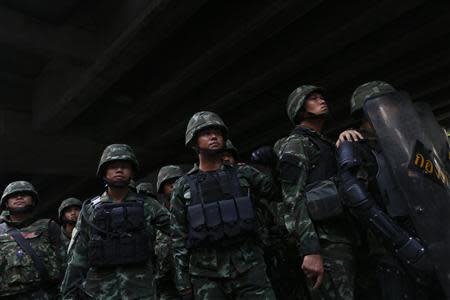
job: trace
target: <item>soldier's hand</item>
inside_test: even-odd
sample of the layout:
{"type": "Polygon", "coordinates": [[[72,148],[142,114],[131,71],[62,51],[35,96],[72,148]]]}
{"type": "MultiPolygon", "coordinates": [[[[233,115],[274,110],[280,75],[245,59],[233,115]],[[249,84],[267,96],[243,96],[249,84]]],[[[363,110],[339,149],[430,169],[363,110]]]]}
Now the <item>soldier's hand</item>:
{"type": "Polygon", "coordinates": [[[324,274],[323,260],[321,255],[315,254],[310,254],[312,255],[308,255],[304,256],[302,265],[301,267],[307,278],[314,281],[314,287],[312,288],[316,289],[319,288],[322,283],[324,274]]]}
{"type": "Polygon", "coordinates": [[[340,144],[345,141],[349,141],[349,142],[361,140],[363,139],[363,136],[358,131],[349,129],[345,131],[340,134],[338,139],[336,142],[336,147],[339,147],[340,144]]]}

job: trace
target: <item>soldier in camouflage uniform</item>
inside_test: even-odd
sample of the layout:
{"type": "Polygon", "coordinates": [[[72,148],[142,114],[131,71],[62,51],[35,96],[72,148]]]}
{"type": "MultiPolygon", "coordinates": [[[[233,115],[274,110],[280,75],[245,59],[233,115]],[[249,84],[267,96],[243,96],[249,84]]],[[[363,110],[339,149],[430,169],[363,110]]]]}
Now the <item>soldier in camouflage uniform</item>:
{"type": "Polygon", "coordinates": [[[0,209],[10,212],[0,224],[0,299],[56,299],[57,293],[57,286],[61,278],[63,270],[64,249],[60,240],[60,231],[57,223],[48,219],[37,219],[33,214],[39,199],[38,194],[32,185],[24,180],[10,183],[5,189],[0,202],[0,209]]]}
{"type": "Polygon", "coordinates": [[[154,227],[169,234],[170,218],[167,209],[160,205],[156,199],[134,193],[129,189],[129,182],[138,170],[138,162],[133,151],[128,145],[120,144],[113,144],[106,147],[101,157],[96,174],[106,182],[107,189],[103,194],[85,202],[83,206],[69,247],[68,267],[61,287],[64,299],[78,299],[82,298],[97,299],[155,299],[156,293],[154,286],[153,264],[150,258],[151,254],[151,234],[154,227]]]}
{"type": "MultiPolygon", "coordinates": [[[[160,231],[157,231],[155,248],[156,260],[156,282],[158,289],[159,299],[163,300],[176,299],[180,299],[174,282],[175,276],[175,268],[173,258],[171,237],[160,231]]],[[[157,180],[157,190],[164,202],[166,208],[170,209],[170,200],[173,190],[175,181],[184,174],[182,170],[179,166],[169,165],[161,168],[158,173],[157,180]]]]}
{"type": "MultiPolygon", "coordinates": [[[[296,300],[304,300],[309,298],[309,294],[306,287],[306,283],[304,274],[298,266],[300,263],[298,256],[298,251],[294,241],[290,237],[284,224],[283,211],[283,202],[268,202],[264,200],[259,210],[259,214],[264,221],[264,226],[266,233],[263,238],[264,250],[264,255],[268,270],[267,272],[272,284],[277,299],[296,300]]],[[[272,146],[262,146],[251,152],[250,164],[262,172],[268,175],[276,178],[276,165],[278,160],[272,146]]]]}
{"type": "Polygon", "coordinates": [[[61,225],[61,239],[67,251],[72,235],[72,233],[78,218],[82,204],[80,200],[76,198],[71,197],[64,200],[61,204],[58,210],[58,215],[59,221],[61,225]]]}
{"type": "Polygon", "coordinates": [[[270,178],[247,165],[238,165],[234,167],[222,160],[222,153],[227,135],[228,129],[217,114],[205,111],[194,114],[187,126],[185,142],[186,146],[196,151],[200,163],[176,182],[171,201],[171,219],[172,239],[176,272],[176,284],[180,294],[187,298],[193,294],[197,300],[208,299],[276,299],[267,276],[262,250],[258,244],[256,232],[256,216],[253,206],[262,196],[270,200],[275,197],[276,190],[270,178]]]}
{"type": "Polygon", "coordinates": [[[237,163],[238,157],[238,151],[237,149],[229,139],[226,142],[224,150],[222,154],[222,160],[224,161],[228,161],[231,165],[235,165],[237,163]]]}
{"type": "MultiPolygon", "coordinates": [[[[292,239],[298,248],[298,257],[302,260],[301,267],[307,278],[308,287],[312,299],[353,299],[354,281],[354,272],[352,248],[352,230],[346,216],[334,208],[339,205],[339,199],[335,184],[335,178],[337,173],[334,144],[330,143],[321,133],[328,113],[328,107],[323,95],[323,89],[319,87],[310,85],[303,85],[293,91],[290,95],[287,102],[287,112],[290,120],[296,127],[289,136],[281,139],[275,144],[274,149],[279,159],[278,168],[283,197],[284,223],[292,239]],[[320,194],[324,191],[329,191],[331,195],[322,195],[318,198],[308,197],[313,192],[320,194]],[[322,185],[330,188],[323,190],[322,185]],[[327,199],[331,201],[319,203],[327,199]]],[[[295,259],[292,264],[296,263],[295,259]]]]}
{"type": "MultiPolygon", "coordinates": [[[[359,86],[354,92],[351,99],[351,113],[354,118],[361,121],[360,134],[358,139],[350,138],[342,133],[338,142],[342,184],[343,191],[347,197],[343,203],[347,206],[358,221],[361,244],[357,253],[357,265],[356,296],[361,299],[445,299],[435,279],[431,274],[422,242],[419,238],[411,220],[399,199],[385,183],[396,184],[387,166],[375,132],[370,122],[363,114],[363,106],[368,99],[374,99],[388,95],[394,95],[398,92],[388,83],[380,81],[372,81],[359,86]],[[388,170],[388,176],[384,170],[388,170]]],[[[400,190],[397,185],[393,191],[400,190]]],[[[383,113],[389,115],[389,110],[383,113]]]]}

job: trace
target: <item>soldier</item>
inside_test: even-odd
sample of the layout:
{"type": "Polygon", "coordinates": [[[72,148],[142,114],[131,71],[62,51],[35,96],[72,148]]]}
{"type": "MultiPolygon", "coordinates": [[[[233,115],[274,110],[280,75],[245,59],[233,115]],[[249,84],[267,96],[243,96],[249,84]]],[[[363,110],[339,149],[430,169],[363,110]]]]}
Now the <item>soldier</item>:
{"type": "Polygon", "coordinates": [[[276,299],[267,276],[262,251],[257,242],[256,227],[256,219],[254,204],[261,196],[272,200],[276,192],[272,182],[269,178],[248,165],[238,165],[234,167],[222,160],[222,154],[228,130],[220,117],[216,113],[202,111],[193,115],[187,126],[185,144],[197,152],[199,164],[176,182],[171,201],[171,220],[172,238],[176,272],[176,284],[180,294],[187,298],[193,294],[197,300],[206,299],[276,299]]]}
{"type": "Polygon", "coordinates": [[[162,195],[164,199],[164,205],[170,210],[170,201],[171,195],[173,191],[175,182],[181,177],[182,177],[184,173],[182,169],[178,166],[174,165],[169,165],[161,168],[158,173],[157,180],[157,190],[158,194],[162,195]]]}
{"type": "Polygon", "coordinates": [[[132,149],[126,144],[113,144],[106,147],[100,159],[96,174],[106,182],[107,189],[103,194],[84,203],[69,248],[68,267],[61,287],[64,299],[77,299],[81,298],[102,299],[155,299],[156,294],[153,284],[153,268],[151,258],[151,235],[154,226],[167,234],[169,230],[169,212],[154,199],[147,196],[139,195],[130,190],[129,183],[138,170],[138,162],[132,149]]]}
{"type": "Polygon", "coordinates": [[[61,204],[58,210],[58,216],[61,226],[61,239],[67,251],[72,235],[72,233],[78,218],[82,204],[80,200],[76,198],[72,197],[64,200],[61,204]]]}
{"type": "MultiPolygon", "coordinates": [[[[159,299],[163,300],[176,299],[180,299],[174,282],[175,276],[175,268],[173,259],[172,244],[170,235],[167,235],[160,231],[157,231],[156,238],[155,251],[157,263],[156,264],[157,271],[156,278],[156,282],[159,294],[159,299]]],[[[157,178],[157,191],[162,197],[166,208],[170,209],[170,200],[173,190],[175,181],[185,174],[179,166],[171,165],[160,168],[157,178]]]]}
{"type": "Polygon", "coordinates": [[[441,131],[430,110],[423,108],[417,110],[405,94],[397,91],[390,84],[380,81],[372,81],[358,87],[354,92],[351,99],[351,112],[353,117],[361,121],[360,131],[364,138],[357,142],[347,142],[344,135],[339,136],[339,163],[343,190],[346,196],[344,203],[360,223],[363,246],[359,252],[364,251],[359,262],[358,286],[362,289],[360,297],[367,299],[444,299],[433,268],[438,269],[442,285],[448,292],[450,284],[448,259],[443,258],[450,250],[450,240],[448,226],[450,195],[448,185],[448,171],[445,166],[448,153],[445,134],[441,131]],[[436,171],[428,174],[420,159],[428,160],[436,171]],[[433,179],[434,174],[441,174],[433,179]]]}
{"type": "Polygon", "coordinates": [[[222,154],[222,160],[227,161],[232,165],[234,165],[237,163],[238,157],[238,153],[237,149],[229,139],[226,142],[224,150],[222,154]]]}
{"type": "MultiPolygon", "coordinates": [[[[307,278],[308,287],[312,299],[353,299],[354,277],[354,272],[352,248],[352,230],[341,207],[335,180],[337,173],[334,145],[327,140],[321,133],[329,111],[322,88],[310,85],[303,85],[293,91],[290,95],[287,102],[287,112],[290,120],[296,127],[288,137],[280,139],[273,147],[279,159],[278,168],[283,196],[283,213],[285,226],[299,250],[298,257],[301,262],[301,267],[307,278]]],[[[295,259],[292,264],[296,263],[295,259]]]]}
{"type": "Polygon", "coordinates": [[[34,215],[35,209],[39,201],[38,194],[30,182],[23,181],[16,181],[9,184],[5,189],[1,198],[0,209],[10,212],[0,225],[0,298],[5,299],[56,299],[57,293],[57,287],[63,271],[62,266],[64,258],[64,249],[60,240],[60,230],[56,222],[48,219],[37,219],[34,215]]]}

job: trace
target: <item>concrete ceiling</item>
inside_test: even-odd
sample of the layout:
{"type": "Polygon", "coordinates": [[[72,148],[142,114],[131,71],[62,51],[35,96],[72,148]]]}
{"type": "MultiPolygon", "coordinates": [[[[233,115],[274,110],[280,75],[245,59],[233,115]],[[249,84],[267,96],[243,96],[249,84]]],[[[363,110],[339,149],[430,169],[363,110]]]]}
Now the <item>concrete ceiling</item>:
{"type": "Polygon", "coordinates": [[[0,141],[0,190],[13,180],[23,179],[32,181],[40,191],[45,203],[41,212],[51,216],[61,199],[67,196],[87,197],[101,191],[101,183],[95,179],[95,169],[102,150],[109,143],[120,142],[128,143],[134,147],[143,166],[142,177],[169,163],[192,163],[195,157],[183,147],[185,123],[198,110],[211,110],[219,113],[231,129],[231,137],[244,156],[259,145],[272,143],[290,130],[284,106],[288,94],[300,84],[309,83],[325,86],[333,107],[334,121],[331,125],[330,134],[352,125],[349,115],[348,100],[354,88],[365,81],[381,79],[409,92],[414,100],[429,102],[443,126],[450,127],[450,5],[444,1],[348,1],[344,4],[336,1],[283,1],[129,0],[69,1],[47,0],[38,2],[25,0],[0,0],[0,141]]]}

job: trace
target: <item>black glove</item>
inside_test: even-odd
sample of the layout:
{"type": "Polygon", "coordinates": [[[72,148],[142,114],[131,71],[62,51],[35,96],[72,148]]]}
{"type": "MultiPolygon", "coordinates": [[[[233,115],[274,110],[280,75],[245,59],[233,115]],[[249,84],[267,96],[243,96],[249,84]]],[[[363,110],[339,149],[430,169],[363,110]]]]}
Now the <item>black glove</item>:
{"type": "Polygon", "coordinates": [[[272,148],[273,147],[267,146],[262,146],[253,151],[250,158],[250,162],[257,164],[263,165],[272,168],[274,168],[277,162],[277,157],[275,153],[272,148]]]}

